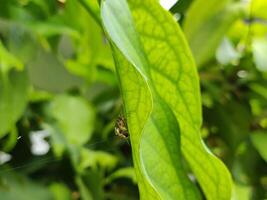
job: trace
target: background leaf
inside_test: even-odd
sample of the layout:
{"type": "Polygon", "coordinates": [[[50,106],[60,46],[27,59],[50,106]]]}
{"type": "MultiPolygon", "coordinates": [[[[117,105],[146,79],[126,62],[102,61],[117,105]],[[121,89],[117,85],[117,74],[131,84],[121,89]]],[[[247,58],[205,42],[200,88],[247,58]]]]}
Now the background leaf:
{"type": "Polygon", "coordinates": [[[267,154],[265,150],[267,143],[267,134],[263,132],[257,132],[259,133],[255,133],[251,135],[251,138],[253,143],[255,147],[258,151],[264,160],[267,162],[267,154]]]}
{"type": "Polygon", "coordinates": [[[56,98],[51,105],[51,113],[56,122],[57,127],[60,129],[66,140],[68,144],[76,145],[80,146],[86,143],[90,138],[92,134],[94,121],[95,119],[95,114],[93,109],[91,105],[81,97],[77,97],[65,95],[61,95],[56,98]],[[79,135],[79,137],[76,136],[79,135]]]}
{"type": "Polygon", "coordinates": [[[12,200],[17,199],[21,200],[38,199],[43,200],[52,199],[52,195],[48,189],[41,185],[34,183],[28,179],[24,176],[18,175],[14,173],[14,174],[7,173],[6,175],[1,177],[0,182],[1,180],[1,188],[0,192],[1,194],[1,198],[5,199],[6,200],[12,200]]]}
{"type": "Polygon", "coordinates": [[[198,67],[200,67],[207,62],[213,57],[218,46],[229,29],[232,24],[241,16],[243,7],[241,3],[229,4],[230,0],[215,1],[213,0],[205,1],[207,0],[195,0],[191,5],[187,13],[183,26],[184,31],[186,36],[188,40],[194,56],[198,67]]]}
{"type": "Polygon", "coordinates": [[[28,97],[29,91],[29,84],[27,74],[25,71],[20,71],[12,70],[8,73],[1,72],[0,75],[0,92],[1,90],[0,97],[0,138],[11,130],[17,121],[21,116],[22,115],[27,104],[28,97]]]}

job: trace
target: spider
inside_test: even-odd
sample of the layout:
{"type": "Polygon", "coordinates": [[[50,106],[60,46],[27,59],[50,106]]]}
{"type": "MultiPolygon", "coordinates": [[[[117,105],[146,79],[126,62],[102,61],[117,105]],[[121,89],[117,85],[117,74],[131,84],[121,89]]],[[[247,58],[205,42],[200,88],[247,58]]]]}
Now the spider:
{"type": "Polygon", "coordinates": [[[124,139],[128,139],[129,135],[127,127],[127,123],[125,118],[121,115],[120,115],[116,121],[115,130],[115,134],[120,137],[124,139]]]}

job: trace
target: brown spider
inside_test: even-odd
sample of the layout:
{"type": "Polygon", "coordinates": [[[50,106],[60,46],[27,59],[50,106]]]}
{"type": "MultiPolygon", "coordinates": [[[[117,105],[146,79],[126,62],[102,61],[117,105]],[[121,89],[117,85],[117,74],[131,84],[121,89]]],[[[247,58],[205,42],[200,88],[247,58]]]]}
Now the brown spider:
{"type": "Polygon", "coordinates": [[[129,135],[127,127],[127,123],[125,118],[121,115],[120,115],[116,121],[115,130],[115,134],[120,137],[124,139],[128,139],[129,135]]]}

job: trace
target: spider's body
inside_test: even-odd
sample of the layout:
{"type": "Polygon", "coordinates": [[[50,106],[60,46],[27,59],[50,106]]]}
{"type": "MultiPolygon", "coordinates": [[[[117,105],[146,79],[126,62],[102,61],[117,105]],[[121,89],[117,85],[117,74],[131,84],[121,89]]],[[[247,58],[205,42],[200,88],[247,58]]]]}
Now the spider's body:
{"type": "Polygon", "coordinates": [[[116,121],[115,130],[115,134],[120,137],[126,139],[129,137],[129,133],[128,132],[126,119],[122,116],[119,116],[117,120],[116,121]]]}

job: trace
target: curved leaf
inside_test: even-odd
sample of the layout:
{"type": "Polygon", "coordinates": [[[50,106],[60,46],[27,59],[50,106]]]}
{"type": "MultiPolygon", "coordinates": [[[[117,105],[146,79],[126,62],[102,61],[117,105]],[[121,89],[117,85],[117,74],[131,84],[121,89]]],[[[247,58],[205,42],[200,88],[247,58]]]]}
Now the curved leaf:
{"type": "Polygon", "coordinates": [[[230,199],[231,193],[231,178],[225,166],[215,157],[210,153],[201,140],[199,132],[201,124],[201,108],[199,82],[195,65],[191,54],[182,32],[170,14],[162,9],[156,0],[128,0],[129,8],[126,1],[107,0],[102,3],[101,14],[104,25],[114,44],[114,56],[116,63],[116,68],[120,83],[131,140],[134,161],[141,199],[200,199],[199,194],[194,185],[189,181],[181,159],[183,154],[197,178],[205,194],[208,199],[230,199]]]}

